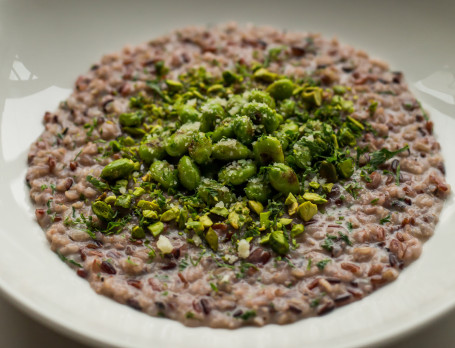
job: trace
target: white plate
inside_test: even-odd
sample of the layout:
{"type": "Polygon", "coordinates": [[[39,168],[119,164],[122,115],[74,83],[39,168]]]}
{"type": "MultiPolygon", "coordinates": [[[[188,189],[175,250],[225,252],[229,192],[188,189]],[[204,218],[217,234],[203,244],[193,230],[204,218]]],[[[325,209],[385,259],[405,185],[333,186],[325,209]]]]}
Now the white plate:
{"type": "Polygon", "coordinates": [[[120,1],[73,2],[53,1],[44,3],[15,1],[0,3],[0,108],[3,112],[0,121],[0,287],[14,302],[40,320],[79,339],[111,346],[175,348],[230,347],[339,347],[364,346],[383,342],[411,330],[453,307],[455,303],[454,244],[455,204],[452,198],[447,202],[435,235],[425,246],[422,257],[402,273],[398,280],[361,301],[336,310],[327,316],[304,320],[291,325],[241,329],[234,331],[199,328],[187,328],[176,322],[149,317],[94,293],[85,281],[79,278],[51,252],[43,232],[35,222],[33,210],[24,181],[28,146],[42,131],[41,119],[44,111],[55,109],[60,101],[68,95],[74,80],[104,53],[118,50],[126,43],[139,43],[185,25],[223,22],[234,19],[242,23],[251,22],[290,29],[319,32],[327,36],[337,35],[341,41],[365,49],[370,55],[386,59],[394,70],[402,70],[414,91],[431,113],[446,162],[448,181],[455,187],[455,160],[451,152],[455,147],[455,85],[453,61],[455,50],[453,43],[455,3],[438,1],[413,3],[382,1],[367,5],[365,1],[276,1],[268,5],[264,1],[168,1],[164,4],[120,1]]]}

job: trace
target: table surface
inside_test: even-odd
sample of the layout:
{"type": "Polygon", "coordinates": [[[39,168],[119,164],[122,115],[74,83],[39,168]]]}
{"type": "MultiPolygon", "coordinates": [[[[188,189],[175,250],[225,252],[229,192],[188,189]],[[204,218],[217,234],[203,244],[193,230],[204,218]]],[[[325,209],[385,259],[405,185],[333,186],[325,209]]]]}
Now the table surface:
{"type": "MultiPolygon", "coordinates": [[[[68,348],[89,348],[90,346],[83,344],[65,336],[41,324],[20,311],[0,295],[0,328],[1,346],[6,347],[23,348],[36,347],[59,348],[63,347],[68,348]]],[[[455,345],[455,311],[454,310],[440,318],[436,321],[412,334],[388,344],[383,348],[413,348],[430,347],[434,348],[443,347],[451,347],[455,345]]]]}

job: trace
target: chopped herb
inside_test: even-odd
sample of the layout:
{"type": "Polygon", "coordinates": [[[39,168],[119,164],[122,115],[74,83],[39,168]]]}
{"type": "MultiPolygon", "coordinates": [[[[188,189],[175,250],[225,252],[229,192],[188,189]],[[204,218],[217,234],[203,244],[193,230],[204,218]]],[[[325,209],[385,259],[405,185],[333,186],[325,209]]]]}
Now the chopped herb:
{"type": "Polygon", "coordinates": [[[84,229],[80,229],[83,231],[87,233],[92,239],[96,239],[96,235],[94,231],[94,227],[92,219],[92,215],[87,218],[83,215],[85,214],[80,214],[80,216],[76,219],[73,221],[78,224],[83,224],[87,227],[84,229]]]}
{"type": "Polygon", "coordinates": [[[190,311],[186,313],[185,316],[187,319],[191,319],[195,318],[195,314],[192,312],[190,311]]]}
{"type": "Polygon", "coordinates": [[[358,197],[358,191],[362,189],[362,188],[358,183],[352,182],[350,183],[344,187],[347,192],[355,199],[359,198],[358,197]]]}
{"type": "Polygon", "coordinates": [[[136,266],[137,264],[132,261],[130,257],[131,256],[128,256],[127,260],[127,264],[128,263],[131,265],[136,266]]]}
{"type": "Polygon", "coordinates": [[[54,184],[50,184],[50,186],[52,190],[52,194],[54,195],[55,194],[56,186],[54,184]]]}
{"type": "Polygon", "coordinates": [[[156,274],[155,277],[163,281],[167,280],[169,279],[169,275],[165,274],[156,274]]]}
{"type": "Polygon", "coordinates": [[[349,232],[352,232],[353,228],[353,226],[351,222],[349,222],[351,221],[347,222],[347,227],[349,232]]]}
{"type": "Polygon", "coordinates": [[[345,234],[341,232],[339,232],[340,239],[344,241],[347,245],[351,246],[353,245],[348,236],[345,234]]]}
{"type": "Polygon", "coordinates": [[[378,105],[378,102],[376,101],[372,101],[368,108],[370,116],[370,117],[374,116],[375,113],[378,105]]]}
{"type": "Polygon", "coordinates": [[[47,208],[47,213],[49,216],[52,212],[51,208],[51,204],[53,201],[53,199],[49,199],[46,204],[48,209],[47,208]]]}
{"type": "Polygon", "coordinates": [[[148,256],[150,260],[152,260],[156,257],[156,253],[154,249],[149,245],[147,245],[148,250],[149,248],[148,256]]]}
{"type": "Polygon", "coordinates": [[[258,227],[257,226],[253,226],[253,227],[246,230],[241,239],[246,239],[252,237],[254,237],[253,238],[261,235],[261,233],[258,227]]]}
{"type": "MultiPolygon", "coordinates": [[[[201,253],[198,258],[194,261],[192,257],[190,255],[190,260],[191,264],[195,267],[198,265],[202,258],[204,254],[205,253],[201,253]]],[[[216,263],[216,260],[215,261],[216,263]]]]}
{"type": "Polygon", "coordinates": [[[276,47],[269,50],[265,58],[264,63],[264,67],[268,67],[270,64],[272,62],[277,60],[279,55],[286,47],[284,46],[279,46],[281,47],[276,47]]]}
{"type": "Polygon", "coordinates": [[[66,216],[64,222],[63,222],[65,226],[70,226],[75,224],[73,220],[68,216],[66,216]]]}
{"type": "Polygon", "coordinates": [[[219,261],[216,259],[214,259],[214,260],[218,267],[224,267],[232,269],[234,269],[236,268],[232,265],[227,264],[219,261]]]}
{"type": "Polygon", "coordinates": [[[184,258],[184,260],[183,258],[179,264],[179,270],[182,271],[186,269],[189,265],[189,264],[186,258],[184,258]]]}
{"type": "Polygon", "coordinates": [[[379,200],[379,198],[376,198],[372,200],[371,199],[370,204],[375,205],[376,205],[379,200]]]}
{"type": "Polygon", "coordinates": [[[132,217],[128,215],[116,221],[109,221],[108,225],[107,225],[106,229],[99,231],[107,235],[111,234],[116,233],[116,234],[121,232],[122,230],[131,219],[132,217]]]}
{"type": "Polygon", "coordinates": [[[310,307],[313,308],[317,307],[319,305],[320,301],[320,299],[318,298],[313,300],[312,300],[310,304],[310,307]]]}
{"type": "Polygon", "coordinates": [[[270,211],[270,219],[274,220],[273,219],[274,217],[278,217],[284,214],[284,206],[283,202],[274,201],[270,200],[267,206],[267,210],[270,211]]]}
{"type": "Polygon", "coordinates": [[[71,259],[66,258],[65,256],[58,251],[57,250],[57,254],[61,260],[65,262],[73,265],[80,268],[83,268],[80,264],[75,261],[71,259]]]}
{"type": "Polygon", "coordinates": [[[73,160],[73,162],[75,162],[82,152],[82,148],[76,155],[73,160]]]}
{"type": "Polygon", "coordinates": [[[45,184],[44,184],[42,185],[41,185],[40,189],[43,191],[49,187],[45,184]]]}
{"type": "Polygon", "coordinates": [[[368,183],[372,182],[372,180],[367,172],[363,170],[361,170],[360,177],[368,183]]]}
{"type": "Polygon", "coordinates": [[[163,60],[160,60],[155,63],[155,67],[156,75],[161,78],[169,72],[169,68],[165,66],[165,64],[163,60]]]}
{"type": "Polygon", "coordinates": [[[156,83],[151,81],[147,81],[146,83],[148,87],[165,101],[169,101],[169,97],[163,93],[163,92],[160,86],[156,83]]]}
{"type": "Polygon", "coordinates": [[[378,94],[385,95],[390,95],[394,96],[398,95],[394,92],[390,90],[385,90],[387,91],[381,91],[377,92],[378,94]]]}
{"type": "Polygon", "coordinates": [[[218,292],[218,288],[214,283],[210,283],[210,285],[213,291],[218,292]]]}
{"type": "Polygon", "coordinates": [[[155,193],[157,197],[157,202],[161,209],[165,207],[167,202],[166,198],[161,191],[155,191],[155,193]]]}
{"type": "Polygon", "coordinates": [[[398,154],[409,149],[409,145],[405,145],[404,147],[399,149],[395,151],[390,151],[384,148],[380,150],[373,152],[370,156],[370,161],[369,165],[373,171],[374,170],[377,169],[380,165],[393,157],[398,154]]]}
{"type": "Polygon", "coordinates": [[[396,185],[399,186],[400,186],[400,164],[398,164],[396,171],[396,185]]]}
{"type": "Polygon", "coordinates": [[[92,230],[88,229],[82,229],[82,231],[86,232],[91,238],[95,240],[96,239],[96,235],[92,230]]]}
{"type": "Polygon", "coordinates": [[[295,268],[296,267],[287,257],[283,257],[282,260],[286,262],[291,268],[295,268]]]}
{"type": "Polygon", "coordinates": [[[310,270],[312,265],[312,260],[310,257],[308,260],[307,268],[305,269],[310,270]]]}
{"type": "Polygon", "coordinates": [[[427,122],[429,119],[428,114],[426,112],[423,108],[423,107],[419,101],[418,102],[419,106],[422,112],[424,118],[427,122]]]}
{"type": "Polygon", "coordinates": [[[388,215],[384,218],[380,219],[380,221],[379,221],[382,226],[384,224],[391,221],[390,218],[391,218],[391,214],[388,215]]]}
{"type": "Polygon", "coordinates": [[[253,268],[256,270],[258,270],[258,267],[255,265],[251,263],[246,262],[242,262],[239,268],[239,273],[236,274],[236,277],[240,279],[245,277],[246,273],[249,270],[247,269],[253,268]]]}
{"type": "Polygon", "coordinates": [[[329,259],[326,259],[322,260],[318,262],[316,263],[318,264],[316,264],[318,268],[322,271],[329,262],[331,262],[331,260],[329,259]]]}
{"type": "Polygon", "coordinates": [[[245,312],[241,315],[238,317],[246,321],[247,320],[248,320],[255,317],[256,316],[256,312],[253,310],[249,310],[245,312]]]}
{"type": "Polygon", "coordinates": [[[331,235],[327,235],[325,239],[321,245],[322,248],[330,252],[333,250],[333,240],[336,240],[337,238],[338,237],[331,235]]]}
{"type": "Polygon", "coordinates": [[[91,137],[93,132],[98,124],[98,120],[97,118],[93,118],[92,122],[84,125],[84,128],[88,128],[87,134],[86,132],[87,137],[91,137]]]}
{"type": "Polygon", "coordinates": [[[87,181],[95,187],[100,190],[104,190],[109,189],[109,185],[90,175],[89,174],[86,178],[87,181]]]}

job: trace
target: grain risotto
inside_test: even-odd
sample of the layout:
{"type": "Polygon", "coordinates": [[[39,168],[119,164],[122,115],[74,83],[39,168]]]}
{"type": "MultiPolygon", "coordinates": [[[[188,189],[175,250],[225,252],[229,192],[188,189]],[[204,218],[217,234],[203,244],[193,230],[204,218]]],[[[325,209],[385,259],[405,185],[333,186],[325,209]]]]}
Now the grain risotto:
{"type": "Polygon", "coordinates": [[[27,181],[39,225],[44,229],[52,249],[99,293],[150,315],[174,319],[186,325],[234,328],[246,325],[287,324],[305,317],[325,314],[337,307],[360,299],[397,278],[402,269],[420,256],[423,242],[433,234],[443,204],[450,191],[438,142],[433,137],[433,123],[408,89],[402,73],[389,70],[386,63],[369,57],[366,53],[314,34],[279,31],[273,28],[228,24],[211,28],[189,27],[152,41],[105,56],[77,79],[73,93],[53,112],[44,113],[45,132],[32,144],[28,157],[27,181]]]}

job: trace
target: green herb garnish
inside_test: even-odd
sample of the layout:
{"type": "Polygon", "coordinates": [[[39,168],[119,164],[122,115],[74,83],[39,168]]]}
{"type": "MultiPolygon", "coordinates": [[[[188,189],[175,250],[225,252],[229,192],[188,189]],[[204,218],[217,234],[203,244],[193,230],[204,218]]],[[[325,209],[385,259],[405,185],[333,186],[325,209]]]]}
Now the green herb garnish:
{"type": "Polygon", "coordinates": [[[318,268],[322,271],[329,262],[331,262],[331,260],[329,259],[326,259],[322,260],[318,262],[316,263],[318,264],[316,264],[318,268]]]}
{"type": "Polygon", "coordinates": [[[369,165],[372,171],[376,169],[382,164],[396,155],[400,153],[409,149],[409,145],[405,145],[404,147],[399,149],[395,151],[390,151],[384,148],[375,152],[373,152],[370,156],[370,161],[369,165]]]}
{"type": "Polygon", "coordinates": [[[75,261],[71,259],[66,258],[64,255],[57,251],[58,252],[56,252],[60,259],[65,262],[80,268],[83,268],[82,265],[81,265],[75,261]]]}
{"type": "Polygon", "coordinates": [[[210,287],[211,287],[213,291],[218,292],[218,288],[214,283],[210,283],[210,287]]]}
{"type": "Polygon", "coordinates": [[[400,186],[400,164],[398,164],[396,171],[396,185],[399,186],[400,186]]]}
{"type": "Polygon", "coordinates": [[[90,183],[95,187],[100,190],[105,190],[109,188],[109,185],[105,183],[90,175],[89,174],[86,178],[86,180],[90,183]]]}
{"type": "Polygon", "coordinates": [[[390,218],[391,218],[391,214],[388,215],[384,218],[380,219],[380,221],[379,221],[382,226],[384,224],[391,221],[390,218]]]}
{"type": "Polygon", "coordinates": [[[243,313],[243,314],[239,316],[239,318],[245,320],[245,321],[255,317],[256,316],[256,312],[253,310],[249,310],[243,313]]]}

